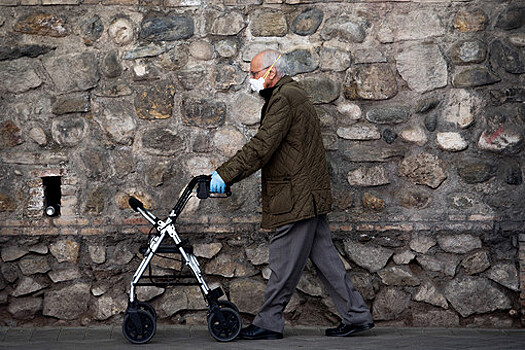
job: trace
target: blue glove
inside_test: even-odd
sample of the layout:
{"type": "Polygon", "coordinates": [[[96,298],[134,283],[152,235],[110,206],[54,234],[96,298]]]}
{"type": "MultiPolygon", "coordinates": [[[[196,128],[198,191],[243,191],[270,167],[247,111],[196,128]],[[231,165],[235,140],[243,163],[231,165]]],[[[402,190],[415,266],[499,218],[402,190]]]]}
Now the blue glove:
{"type": "Polygon", "coordinates": [[[211,175],[210,190],[211,193],[224,193],[226,185],[222,178],[220,176],[215,170],[211,175]]]}

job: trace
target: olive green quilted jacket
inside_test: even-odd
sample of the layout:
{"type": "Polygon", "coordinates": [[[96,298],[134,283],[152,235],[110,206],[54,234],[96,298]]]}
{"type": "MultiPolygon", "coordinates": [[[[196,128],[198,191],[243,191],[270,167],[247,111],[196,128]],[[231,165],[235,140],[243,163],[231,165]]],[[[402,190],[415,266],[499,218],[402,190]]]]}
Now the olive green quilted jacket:
{"type": "Polygon", "coordinates": [[[270,96],[265,96],[266,102],[262,111],[262,118],[258,133],[233,156],[216,170],[224,181],[231,185],[247,177],[262,167],[262,228],[273,228],[330,212],[332,200],[329,177],[318,117],[312,104],[305,93],[291,77],[285,75],[271,90],[265,91],[270,96]]]}

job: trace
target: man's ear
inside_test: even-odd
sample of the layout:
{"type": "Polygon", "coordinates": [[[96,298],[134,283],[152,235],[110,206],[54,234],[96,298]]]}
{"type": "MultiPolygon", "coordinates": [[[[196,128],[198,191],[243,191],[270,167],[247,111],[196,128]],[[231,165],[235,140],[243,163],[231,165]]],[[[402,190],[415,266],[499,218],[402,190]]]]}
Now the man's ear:
{"type": "Polygon", "coordinates": [[[275,77],[277,76],[276,68],[274,67],[272,67],[269,74],[269,78],[272,80],[276,78],[275,77]]]}

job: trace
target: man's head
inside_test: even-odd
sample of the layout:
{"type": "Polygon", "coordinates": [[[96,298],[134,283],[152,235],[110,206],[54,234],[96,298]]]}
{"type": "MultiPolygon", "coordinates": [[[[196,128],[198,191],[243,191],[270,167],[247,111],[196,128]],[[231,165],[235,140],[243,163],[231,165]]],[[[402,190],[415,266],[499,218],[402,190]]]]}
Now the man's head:
{"type": "Polygon", "coordinates": [[[286,66],[284,57],[277,50],[264,50],[256,55],[252,60],[250,66],[250,78],[254,80],[258,80],[262,78],[264,80],[263,85],[264,89],[270,88],[276,85],[279,80],[286,74],[286,66]]]}

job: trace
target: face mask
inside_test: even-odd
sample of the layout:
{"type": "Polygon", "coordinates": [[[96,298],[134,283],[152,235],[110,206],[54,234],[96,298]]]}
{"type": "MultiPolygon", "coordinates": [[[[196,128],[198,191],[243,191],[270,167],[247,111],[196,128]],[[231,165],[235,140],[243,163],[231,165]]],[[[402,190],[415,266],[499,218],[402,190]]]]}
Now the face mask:
{"type": "Polygon", "coordinates": [[[257,93],[264,89],[264,84],[265,80],[262,76],[261,78],[257,79],[250,78],[250,86],[252,90],[253,91],[257,93]]]}
{"type": "Polygon", "coordinates": [[[261,78],[257,79],[250,78],[250,86],[252,90],[253,91],[257,93],[261,92],[260,91],[265,89],[264,84],[266,79],[270,73],[271,70],[275,64],[280,59],[281,55],[279,55],[273,64],[269,67],[265,73],[261,78]]]}

